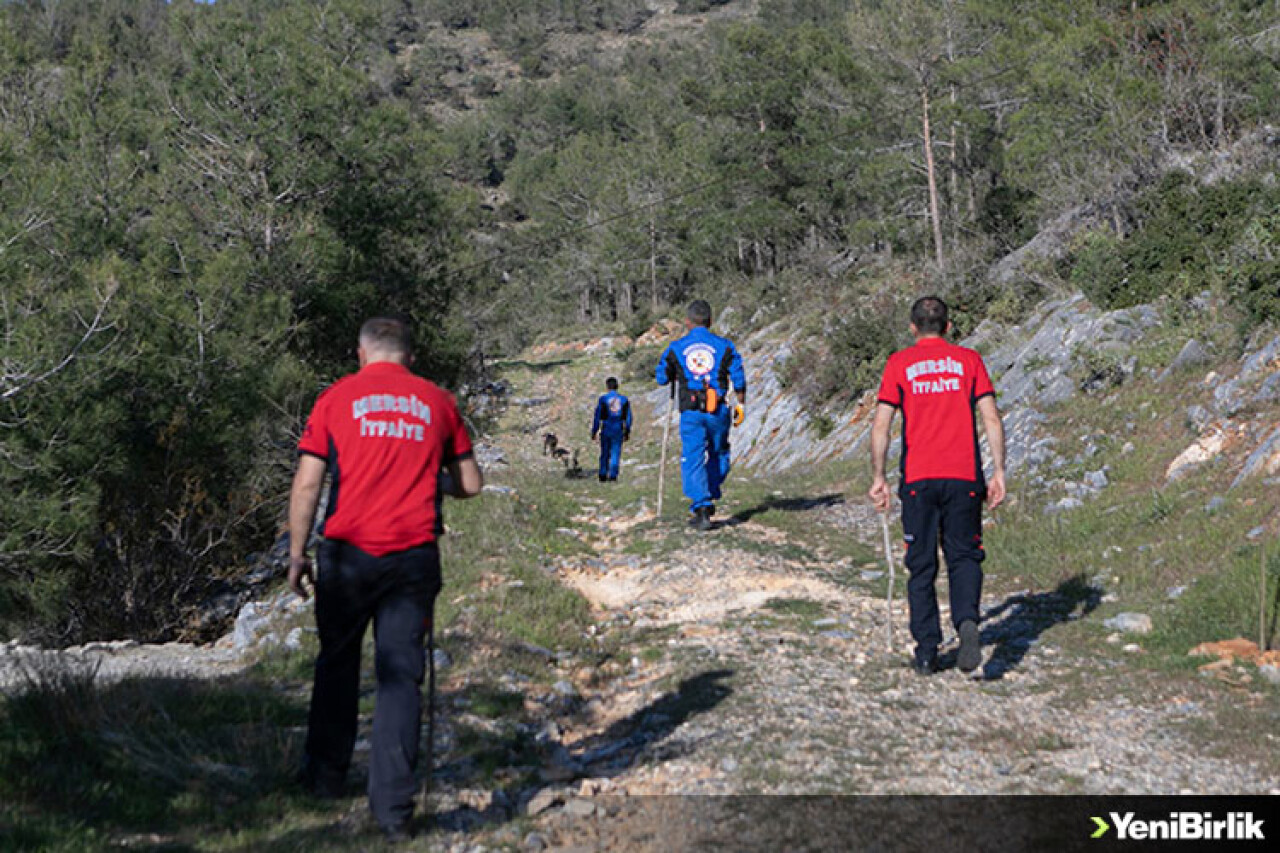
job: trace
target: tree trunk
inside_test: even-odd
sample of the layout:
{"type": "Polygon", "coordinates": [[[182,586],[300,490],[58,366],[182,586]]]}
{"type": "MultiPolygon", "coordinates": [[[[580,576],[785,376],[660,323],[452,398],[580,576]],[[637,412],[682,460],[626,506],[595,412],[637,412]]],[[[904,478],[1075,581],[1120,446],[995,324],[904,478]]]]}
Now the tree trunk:
{"type": "MultiPolygon", "coordinates": [[[[956,84],[949,86],[949,99],[951,106],[949,166],[948,183],[949,192],[948,203],[949,218],[952,224],[952,244],[959,244],[959,230],[961,221],[959,188],[960,168],[958,137],[957,104],[958,98],[956,84]]],[[[946,12],[946,52],[948,65],[955,65],[955,36],[954,31],[953,4],[948,1],[946,12]]]]}
{"type": "Polygon", "coordinates": [[[649,271],[652,309],[656,318],[660,306],[660,302],[656,271],[657,247],[656,215],[651,207],[651,214],[649,222],[650,251],[649,264],[649,271]]]}
{"type": "Polygon", "coordinates": [[[622,319],[630,318],[634,312],[633,300],[634,300],[633,286],[629,277],[624,276],[619,279],[617,286],[617,290],[616,307],[617,313],[622,319]]]}
{"type": "Polygon", "coordinates": [[[582,281],[579,288],[579,321],[584,324],[590,322],[591,318],[591,284],[589,278],[583,277],[582,281]]]}
{"type": "Polygon", "coordinates": [[[977,220],[977,209],[975,187],[975,171],[967,166],[972,162],[970,136],[967,127],[963,135],[964,159],[967,170],[967,179],[965,183],[968,220],[971,223],[977,220]]]}
{"type": "MultiPolygon", "coordinates": [[[[949,214],[952,224],[952,236],[953,242],[958,242],[959,236],[960,212],[959,174],[960,170],[958,136],[958,122],[953,119],[950,124],[950,142],[948,182],[949,192],[948,204],[949,214]]],[[[956,92],[953,86],[950,93],[950,99],[954,109],[956,101],[956,92]]]]}
{"type": "Polygon", "coordinates": [[[1217,85],[1217,93],[1215,117],[1214,142],[1217,148],[1221,149],[1225,147],[1225,87],[1222,81],[1219,81],[1217,85]]]}
{"type": "Polygon", "coordinates": [[[928,87],[923,85],[921,89],[924,148],[927,173],[930,214],[934,239],[936,264],[941,268],[944,263],[942,235],[937,187],[936,172],[931,136],[928,87]]]}

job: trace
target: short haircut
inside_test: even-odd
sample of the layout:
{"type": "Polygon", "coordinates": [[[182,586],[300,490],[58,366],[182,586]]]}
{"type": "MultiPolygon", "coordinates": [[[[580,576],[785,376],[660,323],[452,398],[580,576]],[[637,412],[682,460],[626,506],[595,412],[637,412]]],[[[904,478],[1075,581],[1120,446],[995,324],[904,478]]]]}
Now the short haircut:
{"type": "Polygon", "coordinates": [[[619,386],[618,380],[614,377],[608,377],[606,380],[606,385],[607,389],[612,390],[616,390],[619,386]]]}
{"type": "Polygon", "coordinates": [[[690,303],[687,310],[687,318],[696,325],[705,326],[709,326],[712,319],[712,312],[709,303],[704,300],[698,299],[690,303]]]}
{"type": "Polygon", "coordinates": [[[394,317],[375,317],[364,321],[359,333],[359,343],[365,349],[388,354],[409,354],[412,349],[412,333],[407,321],[394,317]]]}
{"type": "Polygon", "coordinates": [[[948,307],[943,300],[935,296],[926,296],[917,300],[912,306],[910,316],[911,322],[921,334],[945,334],[948,324],[948,307]]]}

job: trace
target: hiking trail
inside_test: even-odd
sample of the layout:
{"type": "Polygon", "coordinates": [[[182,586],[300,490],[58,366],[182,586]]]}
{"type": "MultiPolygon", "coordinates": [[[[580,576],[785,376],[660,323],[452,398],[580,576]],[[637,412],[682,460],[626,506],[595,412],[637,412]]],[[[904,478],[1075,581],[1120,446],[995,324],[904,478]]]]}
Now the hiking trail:
{"type": "MultiPolygon", "coordinates": [[[[513,393],[538,405],[512,407],[494,438],[509,465],[546,469],[546,489],[570,488],[581,501],[572,533],[590,548],[590,555],[554,558],[553,573],[591,602],[596,635],[644,636],[647,652],[605,672],[578,672],[579,704],[548,726],[557,739],[557,761],[543,771],[544,784],[521,809],[545,822],[586,812],[572,803],[591,795],[699,794],[1264,793],[1280,790],[1280,777],[1203,736],[1226,704],[1266,702],[1264,694],[1226,691],[1195,676],[1159,674],[1114,659],[1096,660],[1057,640],[1058,628],[1091,618],[1102,591],[1072,580],[1051,588],[984,593],[984,664],[971,678],[954,669],[955,638],[946,616],[945,579],[938,584],[944,624],[943,672],[925,679],[907,669],[910,649],[899,552],[893,653],[886,652],[884,557],[857,562],[833,552],[830,542],[844,539],[878,556],[879,520],[861,492],[803,491],[804,482],[789,477],[781,489],[738,467],[731,474],[711,532],[685,530],[686,504],[669,491],[664,519],[652,518],[661,421],[645,395],[653,386],[636,381],[624,386],[636,413],[635,440],[626,446],[620,484],[596,483],[594,446],[585,439],[598,378],[618,368],[609,352],[587,353],[553,369],[529,371],[513,393]],[[540,454],[544,431],[556,431],[563,444],[581,449],[582,478],[565,479],[559,465],[540,454]]],[[[668,485],[678,491],[678,466],[669,459],[668,485]]],[[[501,467],[489,470],[490,482],[502,483],[501,467]]]]}

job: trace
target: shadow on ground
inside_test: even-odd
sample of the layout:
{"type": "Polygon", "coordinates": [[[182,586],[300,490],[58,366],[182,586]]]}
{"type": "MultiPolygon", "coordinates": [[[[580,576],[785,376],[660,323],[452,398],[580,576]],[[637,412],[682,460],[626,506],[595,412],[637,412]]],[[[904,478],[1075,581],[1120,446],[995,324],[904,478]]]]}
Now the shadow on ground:
{"type": "Polygon", "coordinates": [[[536,373],[549,373],[572,363],[572,359],[558,359],[542,362],[535,362],[523,359],[512,359],[508,360],[501,360],[491,366],[497,372],[512,369],[524,369],[536,373]]]}
{"type": "Polygon", "coordinates": [[[818,497],[771,498],[752,508],[739,511],[721,523],[725,526],[734,526],[747,522],[755,516],[771,510],[794,512],[801,512],[845,504],[845,496],[840,493],[832,493],[818,497]]]}
{"type": "MultiPolygon", "coordinates": [[[[981,636],[983,646],[990,649],[981,673],[983,680],[998,680],[1020,664],[1029,650],[1044,632],[1056,625],[1085,617],[1096,609],[1101,601],[1103,590],[1090,584],[1082,573],[1062,582],[1053,591],[1012,595],[984,614],[981,636]]],[[[944,668],[955,665],[955,652],[951,652],[939,662],[944,668]]]]}
{"type": "Polygon", "coordinates": [[[688,754],[691,746],[667,742],[670,735],[688,720],[714,708],[734,692],[725,682],[733,676],[734,670],[720,669],[707,671],[683,680],[675,689],[609,726],[606,730],[575,745],[571,751],[554,742],[537,743],[535,738],[520,732],[484,736],[473,731],[464,737],[467,758],[452,761],[438,770],[436,777],[451,789],[483,788],[492,790],[495,786],[488,776],[498,776],[496,763],[511,767],[535,760],[552,769],[551,778],[541,777],[536,781],[525,780],[497,791],[487,806],[460,805],[431,816],[431,824],[445,831],[464,832],[481,825],[502,822],[520,813],[520,806],[543,789],[579,779],[614,777],[640,760],[652,762],[668,761],[688,754]]]}

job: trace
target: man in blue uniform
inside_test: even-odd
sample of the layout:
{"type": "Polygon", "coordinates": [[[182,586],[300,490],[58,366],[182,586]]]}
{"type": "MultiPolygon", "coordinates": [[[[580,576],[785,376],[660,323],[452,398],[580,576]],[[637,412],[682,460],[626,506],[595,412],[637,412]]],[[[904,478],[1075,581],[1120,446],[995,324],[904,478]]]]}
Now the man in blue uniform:
{"type": "Polygon", "coordinates": [[[599,398],[594,413],[591,436],[594,442],[599,434],[600,447],[599,468],[599,482],[616,481],[619,472],[622,444],[629,439],[632,422],[629,400],[618,392],[618,380],[610,376],[606,381],[607,392],[599,398]]]}
{"type": "Polygon", "coordinates": [[[681,461],[683,493],[691,502],[690,524],[700,530],[709,530],[715,509],[714,502],[721,497],[721,486],[730,469],[730,447],[728,437],[731,424],[740,422],[746,400],[746,383],[742,359],[732,342],[709,331],[713,312],[705,300],[696,300],[689,305],[686,321],[687,334],[666,347],[657,365],[655,377],[660,386],[676,381],[680,413],[681,461]],[[737,394],[737,404],[732,411],[724,398],[731,388],[737,394]]]}

